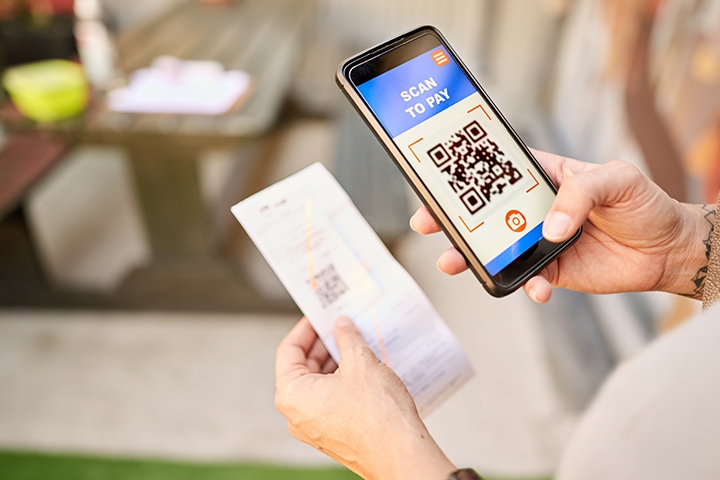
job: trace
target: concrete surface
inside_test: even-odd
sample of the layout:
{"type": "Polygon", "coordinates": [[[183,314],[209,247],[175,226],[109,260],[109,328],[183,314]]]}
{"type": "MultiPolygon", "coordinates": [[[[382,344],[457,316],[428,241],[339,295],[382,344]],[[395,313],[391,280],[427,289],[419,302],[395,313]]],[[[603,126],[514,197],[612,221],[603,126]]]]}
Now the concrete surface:
{"type": "MultiPolygon", "coordinates": [[[[289,436],[284,419],[273,408],[273,367],[275,346],[297,319],[284,317],[161,313],[54,312],[7,310],[0,312],[0,447],[207,460],[256,460],[296,464],[326,463],[330,460],[289,436]]],[[[399,247],[399,256],[430,297],[462,343],[476,370],[475,378],[428,419],[429,429],[454,462],[503,475],[536,475],[551,472],[571,430],[573,417],[564,412],[551,383],[538,328],[527,300],[520,293],[503,300],[491,299],[469,274],[450,279],[434,269],[436,255],[446,247],[443,237],[422,238],[412,233],[399,247]]]]}

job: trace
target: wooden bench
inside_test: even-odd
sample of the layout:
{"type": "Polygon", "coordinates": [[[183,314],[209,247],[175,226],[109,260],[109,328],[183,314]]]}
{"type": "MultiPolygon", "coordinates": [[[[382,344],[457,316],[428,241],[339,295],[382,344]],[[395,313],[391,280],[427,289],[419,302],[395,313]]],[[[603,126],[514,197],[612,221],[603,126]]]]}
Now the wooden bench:
{"type": "MultiPolygon", "coordinates": [[[[189,0],[143,26],[121,34],[118,40],[118,69],[126,78],[138,68],[147,67],[158,55],[173,55],[185,60],[217,60],[228,69],[243,69],[253,77],[253,93],[240,109],[221,116],[132,114],[112,112],[106,108],[104,95],[96,95],[84,115],[51,124],[38,124],[22,117],[8,101],[0,106],[0,120],[9,133],[29,133],[69,144],[102,144],[121,147],[129,154],[134,184],[153,252],[154,262],[132,273],[113,296],[55,290],[47,285],[32,258],[22,262],[8,262],[6,257],[21,249],[28,258],[31,247],[21,213],[7,219],[13,228],[0,232],[0,305],[71,306],[75,308],[124,308],[189,309],[217,311],[257,311],[296,310],[292,304],[265,301],[252,290],[245,279],[248,273],[222,256],[223,249],[236,232],[217,227],[222,222],[239,227],[227,208],[209,210],[200,191],[198,165],[202,154],[210,148],[237,148],[243,150],[237,170],[243,179],[228,182],[237,200],[246,195],[271,171],[272,161],[263,155],[263,146],[272,144],[277,132],[276,125],[303,53],[305,37],[315,0],[241,0],[225,6],[207,6],[196,0],[189,0]],[[247,155],[257,144],[260,155],[247,155]]],[[[0,170],[0,182],[6,177],[0,170]]]]}
{"type": "Polygon", "coordinates": [[[62,141],[33,134],[26,133],[10,135],[0,152],[0,220],[13,209],[20,205],[23,197],[30,187],[43,177],[61,159],[67,148],[67,144],[62,141]]]}
{"type": "MultiPolygon", "coordinates": [[[[183,59],[220,61],[227,69],[241,69],[251,74],[254,86],[252,95],[239,111],[219,116],[135,114],[112,112],[106,108],[103,95],[95,98],[87,112],[79,117],[51,124],[37,124],[21,117],[6,108],[0,111],[0,118],[9,131],[38,132],[73,143],[100,143],[120,146],[130,154],[135,184],[153,251],[156,256],[211,256],[221,240],[213,237],[215,219],[205,208],[198,183],[197,162],[200,153],[209,148],[240,146],[245,140],[265,134],[273,127],[290,88],[302,53],[304,36],[315,2],[311,0],[244,0],[221,6],[210,6],[191,0],[146,25],[121,35],[118,42],[119,69],[126,77],[139,68],[146,67],[159,55],[173,55],[183,59]]],[[[255,159],[252,169],[263,169],[262,159],[255,159]]],[[[224,218],[229,218],[229,212],[223,212],[224,218]]]]}

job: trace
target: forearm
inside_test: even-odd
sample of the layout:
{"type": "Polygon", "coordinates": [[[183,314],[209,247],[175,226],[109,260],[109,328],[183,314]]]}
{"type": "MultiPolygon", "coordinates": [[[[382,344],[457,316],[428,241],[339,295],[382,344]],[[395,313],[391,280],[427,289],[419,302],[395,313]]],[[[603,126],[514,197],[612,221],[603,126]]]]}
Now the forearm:
{"type": "Polygon", "coordinates": [[[678,241],[675,249],[668,257],[665,274],[666,282],[661,290],[678,294],[702,301],[709,260],[713,233],[716,221],[716,204],[707,204],[705,205],[683,205],[685,212],[685,219],[683,223],[682,231],[678,236],[678,241]]]}

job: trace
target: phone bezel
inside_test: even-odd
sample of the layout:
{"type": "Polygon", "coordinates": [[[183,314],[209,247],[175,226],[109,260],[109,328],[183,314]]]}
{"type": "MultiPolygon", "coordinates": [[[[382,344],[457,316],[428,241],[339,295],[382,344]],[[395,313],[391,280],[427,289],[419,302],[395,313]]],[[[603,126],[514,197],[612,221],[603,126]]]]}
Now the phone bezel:
{"type": "MultiPolygon", "coordinates": [[[[580,228],[573,237],[563,243],[557,244],[542,239],[494,276],[490,275],[474,253],[462,233],[458,230],[422,180],[413,169],[369,106],[362,97],[351,77],[353,69],[388,54],[397,53],[399,49],[427,35],[434,36],[453,58],[511,136],[528,158],[536,167],[544,183],[556,194],[557,188],[537,160],[442,34],[437,28],[428,25],[417,28],[358,54],[343,62],[337,71],[336,80],[339,86],[368,125],[446,234],[454,246],[463,254],[470,269],[491,295],[501,297],[513,292],[530,278],[542,270],[578,239],[582,232],[580,228]]],[[[424,52],[415,52],[413,57],[398,56],[405,62],[424,52]]]]}

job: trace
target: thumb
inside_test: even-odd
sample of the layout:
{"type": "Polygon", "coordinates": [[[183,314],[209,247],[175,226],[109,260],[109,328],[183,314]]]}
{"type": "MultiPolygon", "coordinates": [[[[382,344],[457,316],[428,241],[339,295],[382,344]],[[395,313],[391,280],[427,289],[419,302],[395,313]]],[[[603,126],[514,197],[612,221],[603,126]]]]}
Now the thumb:
{"type": "Polygon", "coordinates": [[[353,355],[353,351],[359,349],[357,348],[366,347],[367,351],[371,352],[362,336],[350,319],[347,317],[340,317],[335,324],[334,331],[336,342],[341,357],[341,361],[349,356],[353,355]]]}
{"type": "Polygon", "coordinates": [[[642,173],[634,166],[626,162],[614,161],[601,165],[587,168],[583,171],[573,172],[565,178],[559,189],[553,204],[545,219],[543,227],[543,236],[548,240],[554,242],[560,242],[569,238],[581,227],[595,207],[602,206],[611,206],[623,201],[629,192],[642,183],[642,173]]]}

